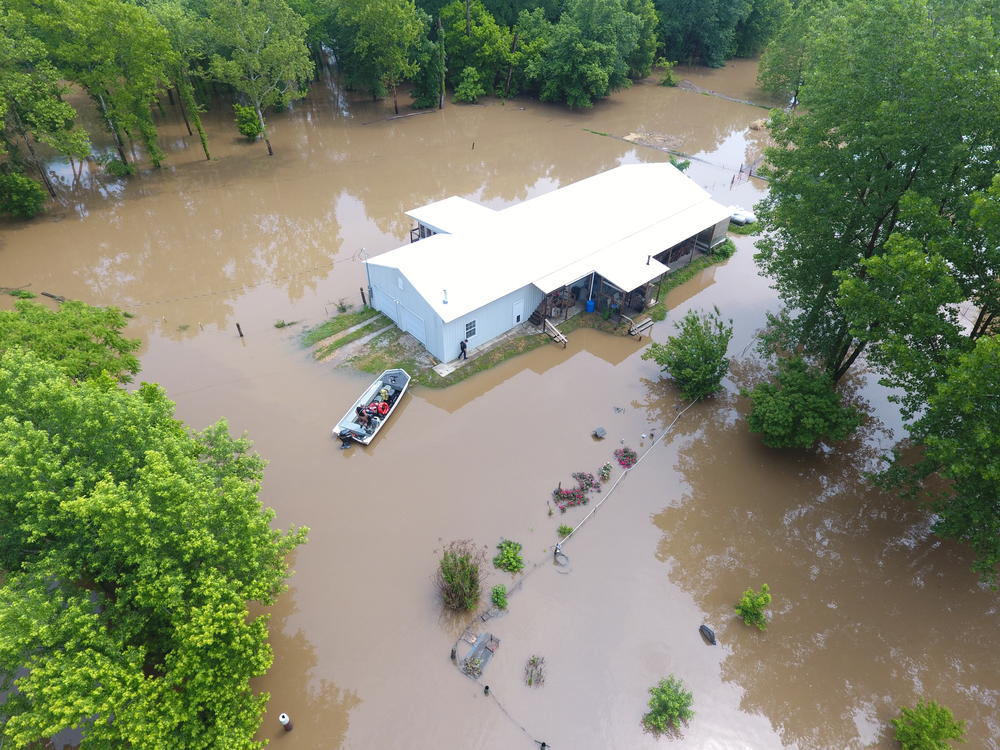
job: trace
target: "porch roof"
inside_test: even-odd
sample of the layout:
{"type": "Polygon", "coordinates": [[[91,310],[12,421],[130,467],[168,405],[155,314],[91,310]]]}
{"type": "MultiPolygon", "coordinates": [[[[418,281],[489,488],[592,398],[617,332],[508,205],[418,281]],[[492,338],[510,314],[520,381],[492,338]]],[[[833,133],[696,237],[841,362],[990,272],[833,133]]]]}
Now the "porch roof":
{"type": "Polygon", "coordinates": [[[409,217],[439,233],[455,234],[474,231],[484,223],[492,220],[498,214],[494,210],[459,196],[452,196],[406,212],[409,217]]]}

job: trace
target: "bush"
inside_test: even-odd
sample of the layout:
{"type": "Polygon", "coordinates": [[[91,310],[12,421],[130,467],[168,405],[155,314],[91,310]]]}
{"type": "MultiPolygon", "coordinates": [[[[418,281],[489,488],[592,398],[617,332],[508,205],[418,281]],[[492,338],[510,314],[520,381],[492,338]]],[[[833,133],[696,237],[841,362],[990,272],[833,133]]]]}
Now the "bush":
{"type": "Polygon", "coordinates": [[[614,455],[619,464],[623,467],[627,469],[633,466],[637,463],[638,457],[635,451],[628,446],[614,450],[614,455]]]}
{"type": "Polygon", "coordinates": [[[642,355],[642,359],[653,360],[674,379],[684,397],[693,400],[708,396],[718,390],[729,366],[726,354],[733,330],[731,320],[728,325],[719,318],[719,312],[716,307],[713,312],[703,315],[691,310],[675,326],[679,333],[669,339],[664,344],[654,343],[642,355]]]}
{"type": "Polygon", "coordinates": [[[501,584],[491,588],[491,600],[494,606],[500,609],[507,609],[507,591],[505,585],[501,584]]]}
{"type": "Polygon", "coordinates": [[[599,474],[601,481],[605,482],[609,481],[611,476],[613,467],[611,462],[607,462],[600,468],[599,474]]]}
{"type": "Polygon", "coordinates": [[[688,691],[680,680],[671,675],[649,690],[651,697],[648,704],[650,710],[643,718],[643,724],[650,730],[658,733],[673,729],[679,729],[682,722],[687,722],[695,715],[690,706],[694,703],[692,693],[688,691]]]}
{"type": "Polygon", "coordinates": [[[809,448],[820,440],[836,442],[847,438],[860,423],[860,413],[855,408],[842,405],[829,374],[810,368],[800,356],[781,358],[778,365],[778,372],[774,383],[761,383],[752,390],[742,389],[740,394],[751,399],[751,410],[747,419],[750,430],[761,434],[765,445],[777,448],[790,447],[809,448]]]}
{"type": "Polygon", "coordinates": [[[36,297],[36,294],[28,290],[24,289],[12,289],[8,291],[8,295],[21,299],[32,299],[36,297]]]}
{"type": "Polygon", "coordinates": [[[119,158],[112,156],[108,156],[101,162],[108,173],[114,177],[121,179],[135,174],[135,169],[133,165],[119,158]]]}
{"type": "Polygon", "coordinates": [[[658,304],[650,309],[649,314],[651,319],[657,322],[660,322],[666,319],[667,315],[667,310],[662,304],[658,304]]]}
{"type": "Polygon", "coordinates": [[[508,540],[502,540],[497,546],[499,553],[494,557],[493,562],[494,566],[502,570],[512,573],[516,573],[523,569],[524,563],[520,553],[522,546],[520,543],[508,540]]]}
{"type": "Polygon", "coordinates": [[[473,608],[478,604],[481,593],[481,565],[483,561],[483,554],[474,547],[469,540],[452,541],[445,549],[439,564],[438,577],[438,585],[444,603],[447,608],[458,611],[465,611],[473,608]]]}
{"type": "Polygon", "coordinates": [[[455,90],[454,101],[468,103],[478,103],[478,98],[486,94],[486,88],[481,84],[480,75],[476,68],[470,66],[465,68],[461,74],[459,82],[455,90]]]}
{"type": "Polygon", "coordinates": [[[712,254],[718,257],[725,259],[730,258],[736,251],[736,245],[731,239],[727,238],[712,249],[712,254]]]}
{"type": "Polygon", "coordinates": [[[659,57],[654,64],[654,67],[660,69],[662,75],[659,86],[675,87],[678,83],[672,72],[674,67],[677,63],[674,61],[669,61],[665,58],[659,57]]]}
{"type": "Polygon", "coordinates": [[[763,584],[759,593],[750,588],[746,590],[740,600],[735,606],[735,611],[743,620],[746,625],[753,625],[762,631],[766,629],[766,622],[765,611],[772,600],[767,583],[763,584]]]}
{"type": "Polygon", "coordinates": [[[565,537],[572,533],[573,527],[566,525],[560,525],[557,530],[558,535],[561,537],[565,537]]]}
{"type": "Polygon", "coordinates": [[[38,215],[43,209],[47,196],[46,191],[35,181],[21,174],[0,174],[0,214],[6,214],[16,218],[28,219],[38,215]]]}
{"type": "Polygon", "coordinates": [[[920,701],[915,708],[902,708],[900,717],[891,721],[895,729],[895,738],[901,745],[903,750],[948,750],[952,747],[948,740],[964,741],[964,722],[956,721],[950,710],[932,701],[926,702],[920,701]]]}
{"type": "Polygon", "coordinates": [[[252,107],[234,103],[233,108],[235,115],[235,122],[240,133],[251,140],[256,140],[263,132],[256,110],[252,107]]]}

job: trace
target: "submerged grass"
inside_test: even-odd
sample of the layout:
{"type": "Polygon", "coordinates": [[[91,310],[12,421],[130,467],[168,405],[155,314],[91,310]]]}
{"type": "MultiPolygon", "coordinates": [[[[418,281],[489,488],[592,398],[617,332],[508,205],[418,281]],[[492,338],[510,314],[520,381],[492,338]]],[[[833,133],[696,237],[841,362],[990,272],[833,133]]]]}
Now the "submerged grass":
{"type": "Polygon", "coordinates": [[[741,235],[750,235],[757,234],[760,229],[760,222],[754,222],[748,224],[740,225],[733,223],[729,223],[728,231],[734,234],[741,235]]]}
{"type": "Polygon", "coordinates": [[[314,355],[316,359],[324,359],[343,346],[373,333],[377,331],[390,323],[390,319],[380,314],[371,321],[371,322],[337,338],[329,344],[321,347],[316,351],[314,355]]]}
{"type": "Polygon", "coordinates": [[[329,320],[310,330],[306,331],[303,335],[302,341],[306,346],[310,346],[346,329],[365,321],[379,314],[374,308],[366,307],[360,310],[339,314],[329,320]]]}

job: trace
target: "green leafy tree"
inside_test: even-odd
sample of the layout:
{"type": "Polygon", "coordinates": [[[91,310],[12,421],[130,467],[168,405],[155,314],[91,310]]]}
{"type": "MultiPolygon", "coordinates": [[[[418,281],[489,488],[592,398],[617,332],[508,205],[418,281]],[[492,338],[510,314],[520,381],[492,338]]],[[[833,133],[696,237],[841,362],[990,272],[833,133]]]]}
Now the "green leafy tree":
{"type": "Polygon", "coordinates": [[[795,447],[808,449],[820,441],[837,442],[846,438],[855,430],[861,420],[857,409],[843,405],[828,374],[820,369],[810,368],[800,356],[780,357],[775,382],[761,383],[751,390],[743,389],[740,394],[751,400],[751,410],[747,420],[750,430],[760,434],[765,444],[775,448],[795,447]]]}
{"type": "Polygon", "coordinates": [[[27,219],[35,216],[43,210],[46,199],[46,192],[37,182],[23,175],[14,173],[0,174],[0,214],[5,214],[17,218],[27,219]]]}
{"type": "Polygon", "coordinates": [[[784,20],[792,10],[791,0],[754,0],[748,13],[737,21],[735,30],[734,47],[731,53],[737,57],[752,57],[762,52],[781,27],[784,20]]]}
{"type": "Polygon", "coordinates": [[[768,150],[770,189],[757,211],[767,232],[757,244],[759,266],[772,281],[790,314],[773,320],[777,349],[802,352],[821,363],[837,382],[868,346],[837,302],[837,292],[846,277],[864,277],[867,260],[885,253],[887,240],[900,226],[902,199],[912,191],[928,201],[934,214],[953,215],[966,194],[989,187],[997,145],[996,112],[1000,110],[1000,81],[992,63],[1000,50],[989,20],[963,16],[951,19],[935,17],[924,0],[851,0],[838,12],[825,14],[823,24],[807,42],[805,83],[800,91],[804,112],[775,114],[770,129],[778,147],[768,150]]]}
{"type": "Polygon", "coordinates": [[[208,6],[211,37],[223,52],[212,56],[209,69],[212,76],[229,85],[245,96],[255,111],[269,155],[273,153],[263,112],[268,107],[287,104],[292,100],[304,96],[303,87],[313,73],[314,66],[305,42],[307,23],[282,0],[209,0],[208,6]]]}
{"type": "Polygon", "coordinates": [[[130,382],[141,367],[134,354],[140,346],[140,340],[126,338],[121,334],[127,323],[126,315],[116,308],[93,307],[79,301],[67,301],[54,310],[33,302],[22,300],[15,303],[13,310],[0,311],[0,353],[17,348],[28,349],[57,366],[64,374],[75,380],[93,378],[105,373],[119,382],[130,382]]]}
{"type": "Polygon", "coordinates": [[[624,0],[623,4],[624,10],[632,14],[638,19],[640,24],[636,44],[627,57],[628,71],[628,76],[633,79],[642,79],[649,75],[652,69],[659,41],[659,27],[660,19],[652,0],[624,0]]]}
{"type": "Polygon", "coordinates": [[[661,17],[662,41],[666,56],[670,59],[684,61],[691,64],[699,63],[714,67],[723,65],[726,58],[732,55],[736,47],[736,29],[738,24],[748,16],[754,4],[752,0],[658,0],[657,7],[661,17]]]}
{"type": "Polygon", "coordinates": [[[508,97],[516,95],[519,91],[528,91],[537,94],[540,90],[546,51],[551,40],[553,25],[548,19],[543,8],[536,8],[531,10],[522,10],[518,17],[514,32],[511,60],[503,96],[508,97]]]}
{"type": "Polygon", "coordinates": [[[466,68],[471,67],[477,70],[488,94],[493,91],[501,75],[508,70],[511,60],[512,37],[510,29],[499,25],[480,0],[455,0],[442,8],[441,17],[447,54],[447,75],[449,86],[457,86],[466,68]]]}
{"type": "Polygon", "coordinates": [[[569,0],[559,21],[553,28],[550,42],[546,48],[538,77],[541,83],[540,98],[545,101],[563,102],[574,108],[589,108],[595,100],[608,96],[613,90],[629,86],[629,60],[638,45],[642,22],[640,18],[626,10],[622,0],[569,0]]]}
{"type": "Polygon", "coordinates": [[[772,600],[768,585],[764,583],[758,593],[751,588],[747,589],[735,606],[736,613],[746,625],[752,625],[763,631],[767,628],[766,611],[772,600]]]}
{"type": "MultiPolygon", "coordinates": [[[[0,156],[6,154],[13,163],[23,162],[38,174],[50,196],[55,197],[56,193],[44,161],[35,150],[35,143],[43,143],[60,153],[81,158],[90,153],[90,144],[85,132],[75,126],[76,111],[61,97],[66,90],[43,42],[32,34],[23,15],[5,7],[0,7],[0,156]]],[[[7,178],[4,189],[7,200],[7,213],[27,218],[38,213],[42,209],[36,198],[35,183],[28,184],[22,179],[7,178]]]]}
{"type": "Polygon", "coordinates": [[[1000,336],[990,335],[978,338],[972,350],[959,356],[930,397],[926,409],[910,428],[911,439],[923,448],[916,463],[908,463],[899,454],[884,480],[907,489],[909,495],[926,500],[936,516],[932,529],[935,534],[967,543],[977,555],[973,567],[985,580],[996,585],[1000,563],[1000,462],[1000,398],[1000,336]],[[932,474],[946,481],[927,483],[932,474]]]}
{"type": "Polygon", "coordinates": [[[693,703],[693,696],[680,679],[670,675],[649,690],[650,698],[648,706],[650,710],[643,717],[643,724],[652,731],[658,733],[680,729],[681,725],[693,718],[694,713],[691,707],[693,703]]]}
{"type": "Polygon", "coordinates": [[[106,375],[74,383],[59,367],[17,347],[0,353],[0,511],[5,519],[0,531],[0,690],[7,694],[0,737],[11,748],[37,747],[63,729],[79,728],[82,747],[258,748],[264,744],[254,740],[267,696],[252,693],[248,680],[264,673],[272,661],[265,616],[251,616],[246,602],[273,603],[287,574],[284,556],[305,538],[303,528],[286,534],[271,528],[274,512],[264,509],[257,498],[264,462],[249,451],[248,441],[230,437],[224,422],[193,434],[173,417],[174,406],[156,386],[145,384],[133,393],[120,388],[106,375]]]}
{"type": "Polygon", "coordinates": [[[233,108],[237,130],[249,140],[254,141],[261,136],[263,130],[256,111],[253,107],[244,105],[238,103],[234,103],[233,108]]]}
{"type": "Polygon", "coordinates": [[[123,163],[129,163],[124,145],[124,137],[141,139],[154,166],[159,167],[165,156],[158,144],[158,137],[150,109],[168,81],[167,69],[175,63],[176,55],[165,29],[147,9],[122,0],[42,0],[33,20],[52,53],[52,58],[65,77],[83,86],[95,102],[123,163]]]}
{"type": "Polygon", "coordinates": [[[439,106],[443,93],[442,84],[444,76],[444,51],[442,43],[425,38],[419,43],[415,56],[417,69],[411,90],[412,106],[417,109],[424,109],[439,106]]]}
{"type": "Polygon", "coordinates": [[[950,750],[953,746],[948,740],[964,741],[964,722],[957,721],[949,709],[932,701],[919,701],[914,708],[903,707],[899,718],[891,719],[895,732],[895,739],[901,744],[902,750],[950,750]]]}
{"type": "Polygon", "coordinates": [[[733,330],[732,322],[727,323],[720,319],[718,307],[712,312],[703,315],[691,309],[675,326],[678,332],[663,344],[653,343],[642,355],[643,360],[653,360],[673,378],[685,398],[694,400],[706,397],[719,390],[722,380],[728,371],[729,363],[726,354],[733,330]]]}
{"type": "Polygon", "coordinates": [[[336,7],[335,20],[338,29],[336,48],[356,86],[366,88],[374,94],[387,90],[392,92],[395,113],[398,114],[397,87],[402,81],[414,75],[418,69],[416,56],[420,42],[425,36],[429,20],[423,12],[418,10],[412,0],[343,0],[336,7]]]}
{"type": "Polygon", "coordinates": [[[455,102],[476,103],[480,97],[486,95],[486,90],[481,81],[479,73],[476,69],[470,66],[465,68],[455,90],[454,98],[455,102]]]}
{"type": "Polygon", "coordinates": [[[762,89],[791,100],[793,105],[797,103],[806,72],[810,38],[813,33],[821,31],[826,10],[830,5],[832,0],[799,0],[784,16],[780,25],[761,56],[758,74],[758,82],[762,89]]]}

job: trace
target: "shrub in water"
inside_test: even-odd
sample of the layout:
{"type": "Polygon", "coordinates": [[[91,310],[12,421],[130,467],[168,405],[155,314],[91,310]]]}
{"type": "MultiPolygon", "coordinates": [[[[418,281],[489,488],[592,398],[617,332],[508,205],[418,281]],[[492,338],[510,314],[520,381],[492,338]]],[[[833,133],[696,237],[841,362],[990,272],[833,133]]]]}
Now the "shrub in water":
{"type": "Polygon", "coordinates": [[[485,95],[486,91],[481,82],[480,75],[477,69],[471,66],[464,68],[457,86],[455,90],[454,100],[457,102],[472,103],[476,103],[479,97],[485,95]]]}
{"type": "Polygon", "coordinates": [[[252,107],[238,104],[234,104],[233,108],[235,115],[235,122],[240,133],[251,140],[256,140],[263,132],[256,110],[252,107]]]}
{"type": "Polygon", "coordinates": [[[16,218],[32,218],[42,211],[47,197],[46,191],[35,181],[23,175],[17,174],[0,174],[0,214],[6,214],[16,218]]]}
{"type": "Polygon", "coordinates": [[[964,722],[957,721],[950,710],[932,701],[920,701],[915,708],[902,708],[900,717],[891,721],[895,729],[895,738],[901,745],[903,750],[949,750],[952,746],[947,740],[964,741],[964,722]]]}
{"type": "Polygon", "coordinates": [[[693,701],[692,693],[686,690],[682,682],[678,679],[671,675],[649,690],[651,697],[649,701],[649,712],[643,716],[643,722],[646,727],[655,732],[663,732],[669,729],[679,729],[682,722],[687,722],[693,717],[694,713],[691,708],[693,701]]]}
{"type": "Polygon", "coordinates": [[[565,537],[572,533],[573,529],[571,526],[565,525],[560,525],[557,530],[558,535],[561,537],[565,537]]]}
{"type": "Polygon", "coordinates": [[[507,591],[505,585],[501,584],[493,587],[491,590],[491,600],[494,605],[495,606],[500,609],[507,609],[507,591]]]}
{"type": "Polygon", "coordinates": [[[494,566],[511,573],[516,573],[523,569],[524,563],[520,553],[522,546],[520,543],[508,540],[503,540],[497,545],[499,552],[494,558],[493,561],[494,566]]]}
{"type": "Polygon", "coordinates": [[[439,564],[438,577],[438,585],[445,606],[456,611],[470,610],[478,604],[481,593],[481,566],[483,559],[482,553],[475,548],[469,540],[452,541],[445,549],[439,564]]]}
{"type": "Polygon", "coordinates": [[[740,600],[735,606],[735,611],[747,625],[754,625],[761,630],[766,630],[766,623],[765,610],[772,600],[767,583],[763,584],[759,593],[750,588],[746,590],[740,600]]]}

